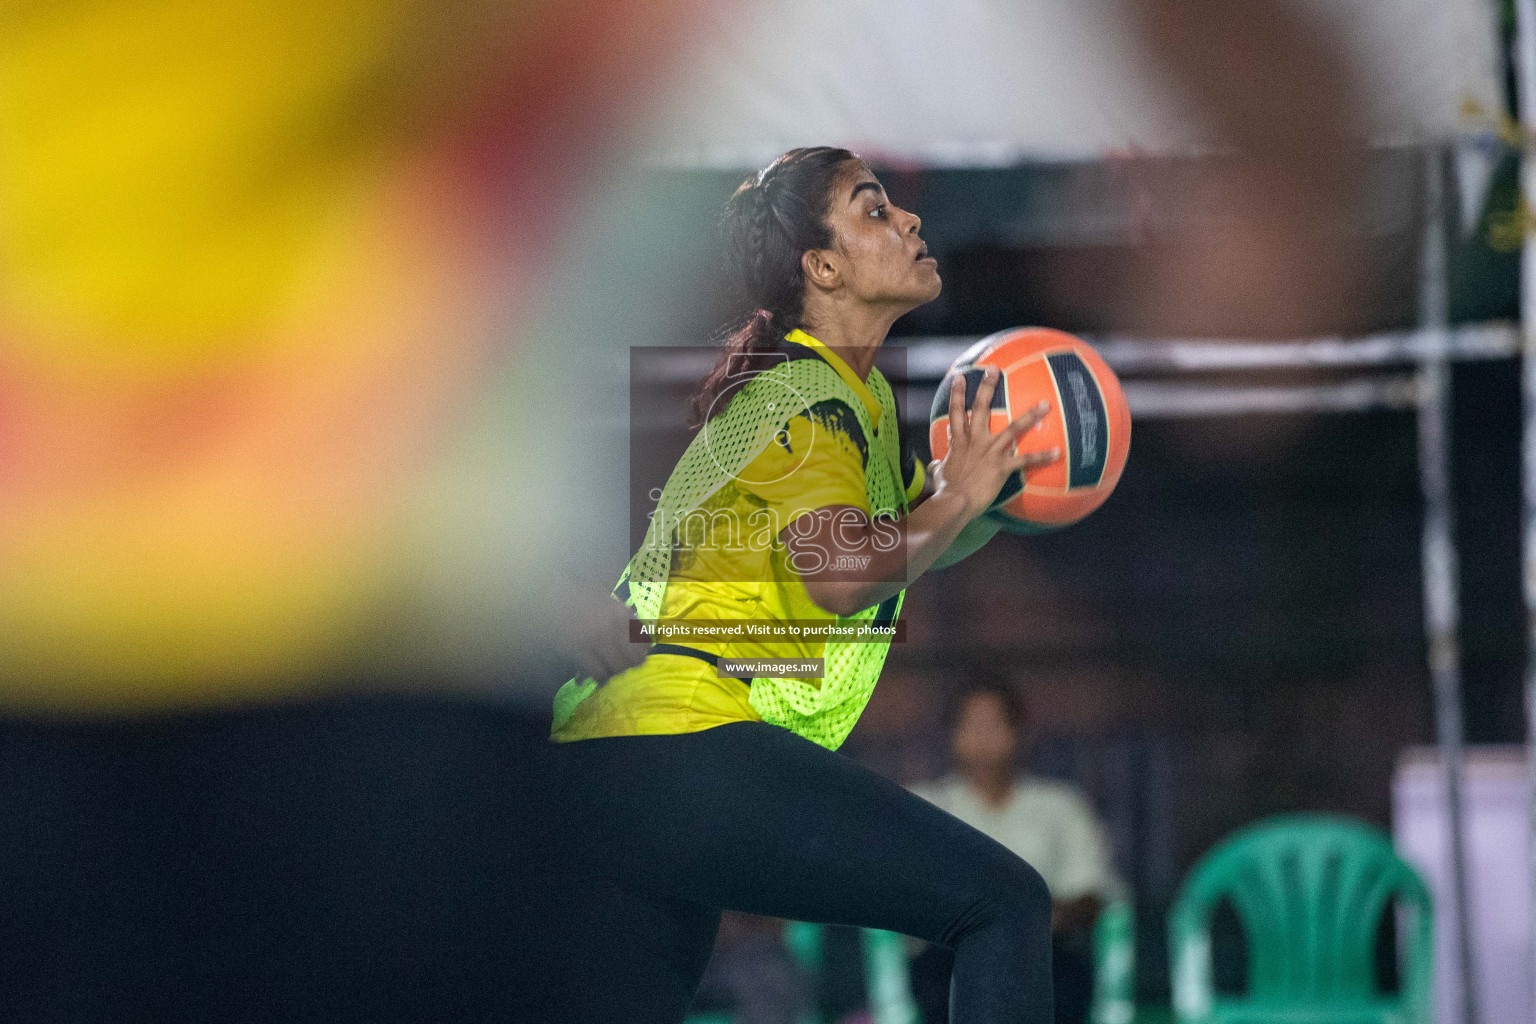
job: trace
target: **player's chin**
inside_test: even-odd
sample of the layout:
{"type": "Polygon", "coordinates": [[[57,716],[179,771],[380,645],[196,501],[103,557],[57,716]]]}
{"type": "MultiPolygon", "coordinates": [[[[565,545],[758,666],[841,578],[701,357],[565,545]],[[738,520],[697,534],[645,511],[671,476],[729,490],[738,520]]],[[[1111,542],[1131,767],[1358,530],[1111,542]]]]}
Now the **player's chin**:
{"type": "Polygon", "coordinates": [[[930,263],[925,266],[920,263],[919,278],[915,290],[918,294],[919,301],[923,303],[930,302],[937,298],[942,290],[942,281],[935,264],[930,263]]]}
{"type": "Polygon", "coordinates": [[[911,273],[895,282],[881,295],[883,301],[903,305],[909,310],[930,302],[938,297],[942,288],[942,283],[936,270],[930,264],[925,267],[919,266],[915,273],[911,273]]]}

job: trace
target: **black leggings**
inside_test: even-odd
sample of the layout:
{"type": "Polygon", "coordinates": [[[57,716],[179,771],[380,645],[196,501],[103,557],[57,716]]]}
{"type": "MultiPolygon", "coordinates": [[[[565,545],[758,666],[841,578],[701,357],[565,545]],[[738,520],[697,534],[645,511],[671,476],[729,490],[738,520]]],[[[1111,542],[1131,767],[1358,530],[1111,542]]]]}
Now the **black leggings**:
{"type": "Polygon", "coordinates": [[[1049,895],[1039,874],[1006,848],[894,783],[779,727],[745,721],[690,734],[593,739],[561,744],[554,755],[564,856],[596,880],[570,887],[556,944],[570,1021],[676,1022],[682,1020],[709,956],[722,909],[807,921],[879,928],[913,935],[955,950],[951,1006],[953,1024],[1047,1024],[1053,1019],[1049,895]]]}

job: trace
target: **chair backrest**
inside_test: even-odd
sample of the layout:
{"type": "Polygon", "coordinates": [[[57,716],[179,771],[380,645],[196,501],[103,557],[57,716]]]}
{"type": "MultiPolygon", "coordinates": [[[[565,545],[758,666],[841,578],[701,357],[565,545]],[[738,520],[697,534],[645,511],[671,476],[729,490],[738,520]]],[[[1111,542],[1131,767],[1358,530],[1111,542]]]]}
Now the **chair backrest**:
{"type": "Polygon", "coordinates": [[[1430,895],[1419,875],[1396,855],[1384,834],[1361,822],[1333,815],[1304,814],[1273,817],[1236,833],[1207,854],[1191,870],[1170,913],[1169,927],[1174,1009],[1181,1022],[1210,1019],[1213,1008],[1210,926],[1213,912],[1222,899],[1230,900],[1239,918],[1247,943],[1248,987],[1242,1002],[1315,1006],[1361,1004],[1382,999],[1375,980],[1374,955],[1382,917],[1394,899],[1414,916],[1406,937],[1399,1017],[1409,1021],[1427,1021],[1433,926],[1430,895]]]}
{"type": "MultiPolygon", "coordinates": [[[[911,995],[904,938],[896,933],[871,929],[860,929],[868,1009],[875,1024],[920,1024],[920,1015],[911,995]]],[[[803,967],[813,972],[821,971],[824,931],[821,925],[789,921],[785,934],[786,945],[803,967]]]]}
{"type": "Polygon", "coordinates": [[[1116,901],[1105,906],[1096,919],[1093,930],[1094,967],[1092,1000],[1089,1015],[1089,1024],[1131,1024],[1136,1015],[1135,996],[1135,919],[1133,907],[1128,901],[1116,901]]]}
{"type": "MultiPolygon", "coordinates": [[[[1128,902],[1118,902],[1108,905],[1099,916],[1094,929],[1095,981],[1090,1024],[1130,1024],[1135,1014],[1134,994],[1135,974],[1134,915],[1128,902]]],[[[861,931],[868,1004],[874,1024],[918,1024],[921,1017],[912,998],[905,941],[896,933],[867,929],[861,931]]],[[[824,929],[819,925],[790,921],[785,932],[785,943],[802,966],[813,972],[821,969],[824,929]]]]}
{"type": "MultiPolygon", "coordinates": [[[[1108,905],[1099,916],[1094,929],[1095,981],[1090,1024],[1130,1024],[1135,1015],[1134,992],[1135,974],[1134,917],[1130,903],[1118,902],[1108,905]]],[[[911,994],[905,942],[899,934],[884,931],[861,930],[868,1003],[875,1024],[918,1024],[920,1016],[911,994]]],[[[819,970],[822,961],[823,927],[815,924],[789,922],[784,941],[800,964],[810,971],[819,970]]],[[[690,1019],[689,1024],[707,1024],[690,1019]]]]}

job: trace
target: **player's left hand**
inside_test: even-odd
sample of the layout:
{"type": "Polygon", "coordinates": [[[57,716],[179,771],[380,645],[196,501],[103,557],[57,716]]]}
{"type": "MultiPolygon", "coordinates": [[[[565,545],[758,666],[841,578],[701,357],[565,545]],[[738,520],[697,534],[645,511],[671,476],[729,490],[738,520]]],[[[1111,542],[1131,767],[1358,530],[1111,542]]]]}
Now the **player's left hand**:
{"type": "Polygon", "coordinates": [[[601,682],[644,661],[650,644],[631,642],[629,622],[635,618],[629,606],[608,594],[580,606],[577,611],[574,641],[574,651],[580,672],[601,682]]]}

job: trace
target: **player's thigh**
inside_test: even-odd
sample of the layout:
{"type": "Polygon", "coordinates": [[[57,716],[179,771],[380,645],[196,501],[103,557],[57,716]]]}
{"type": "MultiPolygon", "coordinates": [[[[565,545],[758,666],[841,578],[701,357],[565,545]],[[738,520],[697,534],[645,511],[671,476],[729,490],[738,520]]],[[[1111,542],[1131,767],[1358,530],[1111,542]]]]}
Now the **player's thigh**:
{"type": "Polygon", "coordinates": [[[1044,898],[1038,874],[999,844],[887,779],[787,731],[760,723],[735,723],[691,735],[588,740],[568,745],[565,778],[573,786],[568,821],[583,856],[597,869],[701,903],[770,916],[883,928],[945,942],[991,899],[1028,890],[1022,898],[1044,898]]]}

